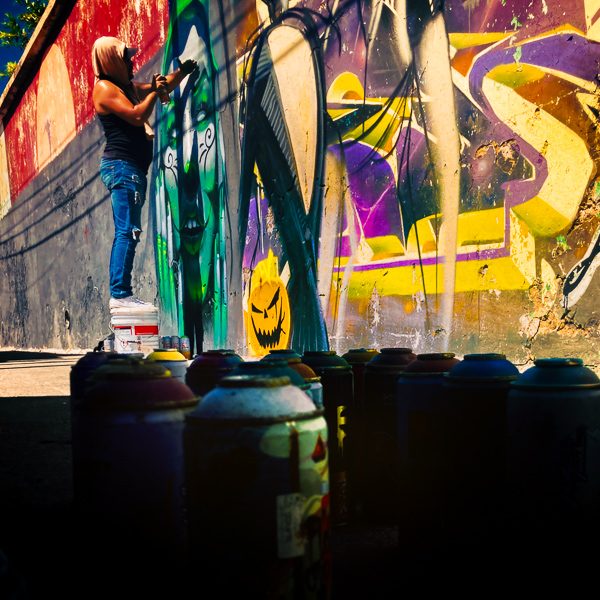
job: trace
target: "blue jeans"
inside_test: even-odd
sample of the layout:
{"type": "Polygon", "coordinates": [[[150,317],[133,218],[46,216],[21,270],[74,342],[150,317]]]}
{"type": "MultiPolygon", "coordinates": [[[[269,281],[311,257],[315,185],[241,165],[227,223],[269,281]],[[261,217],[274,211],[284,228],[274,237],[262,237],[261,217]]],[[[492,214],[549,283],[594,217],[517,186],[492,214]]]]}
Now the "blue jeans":
{"type": "Polygon", "coordinates": [[[144,203],[147,183],[146,174],[141,168],[134,164],[123,160],[102,158],[100,164],[100,174],[103,182],[111,194],[115,232],[111,254],[109,271],[110,275],[110,293],[112,298],[122,298],[132,295],[131,276],[135,252],[141,233],[141,210],[144,203]]]}

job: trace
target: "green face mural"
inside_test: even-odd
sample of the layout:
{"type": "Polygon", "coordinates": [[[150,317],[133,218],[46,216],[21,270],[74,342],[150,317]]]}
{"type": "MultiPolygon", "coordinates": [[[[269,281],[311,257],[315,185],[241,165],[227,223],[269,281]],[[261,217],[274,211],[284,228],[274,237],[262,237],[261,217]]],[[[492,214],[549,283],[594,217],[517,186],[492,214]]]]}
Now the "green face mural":
{"type": "Polygon", "coordinates": [[[162,105],[156,187],[158,276],[163,316],[178,332],[189,336],[192,352],[200,352],[205,344],[209,347],[224,347],[226,335],[226,298],[225,259],[223,225],[225,217],[223,171],[218,115],[216,108],[216,71],[209,36],[207,6],[197,0],[178,0],[171,4],[169,33],[163,64],[163,72],[171,72],[178,67],[176,58],[197,60],[198,68],[172,94],[170,104],[162,105]]]}

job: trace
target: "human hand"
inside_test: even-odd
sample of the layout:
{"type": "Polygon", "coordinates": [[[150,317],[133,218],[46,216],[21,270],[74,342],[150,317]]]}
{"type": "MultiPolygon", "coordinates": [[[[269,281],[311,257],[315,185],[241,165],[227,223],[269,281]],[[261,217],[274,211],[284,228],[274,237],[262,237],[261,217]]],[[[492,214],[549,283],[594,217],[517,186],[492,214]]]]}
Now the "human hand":
{"type": "Polygon", "coordinates": [[[151,91],[159,93],[167,90],[167,84],[168,86],[167,80],[165,76],[158,73],[154,73],[151,86],[151,91]]]}
{"type": "Polygon", "coordinates": [[[178,56],[176,59],[178,66],[179,70],[185,75],[192,73],[193,71],[197,69],[197,63],[194,59],[189,59],[182,63],[178,56]]]}

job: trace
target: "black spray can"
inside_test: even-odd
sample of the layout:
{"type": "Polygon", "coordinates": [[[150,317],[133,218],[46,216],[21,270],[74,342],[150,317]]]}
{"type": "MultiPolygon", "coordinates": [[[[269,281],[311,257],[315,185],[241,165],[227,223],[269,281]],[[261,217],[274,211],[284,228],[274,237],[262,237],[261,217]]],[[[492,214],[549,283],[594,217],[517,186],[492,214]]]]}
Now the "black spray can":
{"type": "Polygon", "coordinates": [[[353,492],[355,517],[362,517],[364,512],[364,471],[365,465],[364,456],[364,374],[367,364],[380,353],[374,349],[357,348],[348,350],[342,357],[349,363],[352,369],[354,382],[354,409],[355,415],[353,436],[355,457],[354,466],[354,483],[353,492]]]}
{"type": "Polygon", "coordinates": [[[185,383],[196,395],[201,397],[216,387],[217,383],[225,376],[229,374],[237,367],[244,362],[242,358],[236,354],[234,350],[226,349],[218,349],[201,352],[192,362],[187,369],[185,377],[185,383]]]}
{"type": "Polygon", "coordinates": [[[321,379],[323,390],[323,402],[328,429],[331,508],[331,522],[333,526],[345,524],[351,521],[353,516],[352,481],[354,473],[353,432],[353,375],[350,365],[333,351],[305,351],[301,361],[309,366],[321,379]]]}
{"type": "Polygon", "coordinates": [[[369,520],[388,522],[397,521],[398,499],[398,461],[397,432],[398,420],[397,395],[399,374],[404,371],[409,363],[417,358],[410,348],[383,348],[366,366],[364,374],[364,399],[362,417],[364,432],[363,454],[360,458],[364,466],[364,486],[363,497],[365,518],[369,520]]]}
{"type": "Polygon", "coordinates": [[[597,538],[600,528],[600,379],[578,358],[549,358],[537,360],[512,383],[507,402],[507,531],[525,552],[532,550],[539,556],[557,559],[563,565],[572,560],[581,568],[580,560],[598,559],[598,552],[590,546],[589,541],[597,538]]]}
{"type": "Polygon", "coordinates": [[[398,376],[398,486],[399,492],[398,515],[400,550],[414,558],[442,551],[446,538],[446,524],[448,511],[447,492],[450,485],[450,468],[451,460],[447,445],[450,414],[448,398],[443,387],[444,377],[459,361],[453,353],[432,353],[419,355],[398,376]]]}
{"type": "Polygon", "coordinates": [[[452,458],[449,477],[451,484],[448,497],[448,517],[446,522],[451,543],[464,560],[468,555],[470,560],[477,560],[483,548],[487,548],[484,560],[489,560],[493,553],[499,549],[498,540],[502,532],[503,503],[505,490],[506,435],[506,407],[510,384],[518,378],[519,370],[502,354],[467,354],[460,363],[456,364],[444,378],[444,387],[449,403],[448,438],[447,451],[452,458]]]}

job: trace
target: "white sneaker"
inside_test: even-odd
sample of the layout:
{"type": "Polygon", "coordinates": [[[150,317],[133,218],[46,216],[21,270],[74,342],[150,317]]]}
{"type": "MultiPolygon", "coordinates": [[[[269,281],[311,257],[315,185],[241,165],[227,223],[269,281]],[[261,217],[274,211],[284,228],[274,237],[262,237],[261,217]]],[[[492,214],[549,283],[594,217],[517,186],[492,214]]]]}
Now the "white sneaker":
{"type": "Polygon", "coordinates": [[[159,311],[157,307],[150,303],[141,301],[132,295],[124,298],[110,298],[109,304],[110,314],[119,313],[151,312],[159,311]]]}

